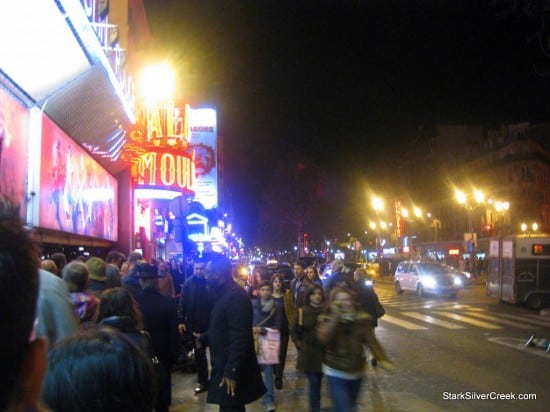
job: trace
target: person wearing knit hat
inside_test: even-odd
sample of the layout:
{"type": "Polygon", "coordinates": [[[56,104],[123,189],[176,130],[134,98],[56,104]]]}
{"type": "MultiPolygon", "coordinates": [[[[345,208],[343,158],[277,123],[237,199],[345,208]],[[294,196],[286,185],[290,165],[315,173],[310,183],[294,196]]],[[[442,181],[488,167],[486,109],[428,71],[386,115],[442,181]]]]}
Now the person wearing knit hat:
{"type": "Polygon", "coordinates": [[[102,259],[98,257],[91,257],[86,261],[86,265],[88,269],[89,275],[89,279],[88,292],[89,292],[98,297],[102,291],[108,288],[106,272],[106,262],[102,259]]]}

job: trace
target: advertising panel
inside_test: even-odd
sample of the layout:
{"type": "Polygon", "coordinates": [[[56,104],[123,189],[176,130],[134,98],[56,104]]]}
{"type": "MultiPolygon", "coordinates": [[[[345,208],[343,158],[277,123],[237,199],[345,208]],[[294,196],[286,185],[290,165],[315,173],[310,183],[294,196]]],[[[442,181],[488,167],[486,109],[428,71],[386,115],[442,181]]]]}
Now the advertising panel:
{"type": "Polygon", "coordinates": [[[113,241],[117,240],[118,223],[117,190],[117,181],[90,156],[87,152],[71,139],[51,120],[47,116],[43,116],[39,198],[40,206],[38,225],[41,227],[113,241]]]}
{"type": "Polygon", "coordinates": [[[18,103],[7,93],[0,89],[0,192],[15,202],[21,205],[22,216],[25,216],[26,210],[26,202],[24,202],[26,190],[26,174],[28,167],[28,138],[29,114],[26,108],[18,103]]]}
{"type": "Polygon", "coordinates": [[[186,111],[187,133],[189,141],[189,152],[194,153],[196,177],[194,189],[195,193],[195,201],[200,202],[207,209],[212,209],[218,207],[218,194],[217,141],[217,123],[216,112],[214,109],[206,108],[193,109],[187,106],[186,111]]]}

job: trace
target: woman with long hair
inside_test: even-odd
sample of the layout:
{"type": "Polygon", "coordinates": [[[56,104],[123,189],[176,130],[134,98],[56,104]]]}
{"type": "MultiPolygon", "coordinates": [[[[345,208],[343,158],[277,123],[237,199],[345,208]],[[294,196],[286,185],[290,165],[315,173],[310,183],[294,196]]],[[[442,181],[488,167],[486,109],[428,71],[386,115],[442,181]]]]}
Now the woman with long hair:
{"type": "Polygon", "coordinates": [[[298,310],[294,324],[291,333],[292,339],[296,346],[297,350],[297,369],[305,374],[308,380],[309,408],[309,412],[319,412],[321,399],[321,384],[323,375],[322,368],[323,346],[319,341],[316,334],[316,328],[318,317],[321,312],[324,296],[323,288],[318,285],[314,285],[306,295],[306,305],[298,310]]]}
{"type": "Polygon", "coordinates": [[[391,369],[392,365],[386,353],[375,337],[373,324],[371,316],[363,311],[354,291],[346,287],[336,286],[330,292],[329,304],[326,311],[319,316],[317,328],[317,337],[324,346],[323,363],[323,373],[327,376],[329,391],[335,410],[342,412],[352,412],[356,406],[366,364],[365,347],[368,347],[378,362],[379,367],[391,369]]]}
{"type": "Polygon", "coordinates": [[[322,281],[319,275],[318,271],[314,265],[307,267],[305,271],[306,272],[306,276],[312,284],[318,285],[322,287],[323,285],[322,281]]]}
{"type": "Polygon", "coordinates": [[[121,287],[115,287],[103,291],[101,295],[96,320],[99,325],[106,325],[117,329],[133,341],[149,358],[154,360],[154,355],[151,342],[151,337],[143,328],[142,316],[137,303],[129,291],[121,287]]]}

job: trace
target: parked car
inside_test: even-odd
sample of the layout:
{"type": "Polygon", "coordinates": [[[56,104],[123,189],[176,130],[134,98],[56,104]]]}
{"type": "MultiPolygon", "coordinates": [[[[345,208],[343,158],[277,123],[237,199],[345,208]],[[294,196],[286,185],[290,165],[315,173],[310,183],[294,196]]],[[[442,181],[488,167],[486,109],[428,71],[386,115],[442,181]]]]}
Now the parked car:
{"type": "Polygon", "coordinates": [[[411,291],[416,292],[418,296],[423,296],[428,293],[432,294],[447,295],[452,297],[456,297],[459,290],[464,286],[461,278],[449,270],[448,266],[439,262],[429,261],[404,261],[397,266],[394,279],[395,289],[399,295],[405,291],[411,291]]]}

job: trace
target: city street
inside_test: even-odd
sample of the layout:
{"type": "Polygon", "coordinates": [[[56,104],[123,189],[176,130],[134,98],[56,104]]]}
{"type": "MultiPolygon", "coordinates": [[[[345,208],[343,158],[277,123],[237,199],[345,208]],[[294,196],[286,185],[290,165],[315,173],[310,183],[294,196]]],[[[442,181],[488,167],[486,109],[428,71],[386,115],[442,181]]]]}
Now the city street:
{"type": "MultiPolygon", "coordinates": [[[[359,411],[514,411],[518,410],[547,411],[550,398],[548,387],[548,369],[550,365],[550,354],[541,348],[525,347],[525,343],[532,334],[550,339],[550,319],[523,307],[500,303],[486,296],[484,285],[479,284],[460,293],[457,299],[433,297],[420,298],[410,292],[397,296],[391,283],[378,282],[375,287],[387,312],[377,329],[377,336],[394,361],[396,368],[391,372],[369,367],[360,398],[359,411]],[[525,395],[536,396],[536,400],[512,399],[525,395]]],[[[306,381],[295,370],[296,352],[290,344],[283,390],[276,392],[277,411],[296,411],[307,410],[306,381]]],[[[171,411],[217,411],[217,406],[205,404],[206,395],[193,396],[195,375],[176,372],[174,376],[174,403],[171,411]]],[[[324,383],[322,407],[329,411],[331,403],[324,383]]],[[[248,412],[262,411],[261,403],[258,401],[246,408],[248,412]]]]}

